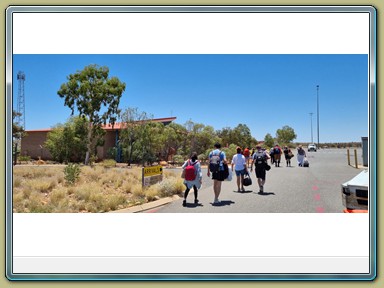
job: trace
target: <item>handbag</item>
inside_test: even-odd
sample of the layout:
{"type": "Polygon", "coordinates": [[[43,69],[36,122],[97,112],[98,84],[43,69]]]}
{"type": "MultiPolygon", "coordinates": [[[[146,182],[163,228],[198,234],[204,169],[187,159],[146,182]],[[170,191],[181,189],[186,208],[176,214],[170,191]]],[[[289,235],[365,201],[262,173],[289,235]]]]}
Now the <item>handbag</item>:
{"type": "Polygon", "coordinates": [[[181,174],[181,178],[183,178],[184,180],[185,176],[185,169],[183,169],[181,174]]]}
{"type": "Polygon", "coordinates": [[[271,169],[271,166],[267,164],[266,163],[265,170],[268,171],[271,169]]]}
{"type": "Polygon", "coordinates": [[[247,186],[252,185],[252,181],[249,174],[248,173],[244,175],[244,178],[242,182],[243,186],[247,186]]]}

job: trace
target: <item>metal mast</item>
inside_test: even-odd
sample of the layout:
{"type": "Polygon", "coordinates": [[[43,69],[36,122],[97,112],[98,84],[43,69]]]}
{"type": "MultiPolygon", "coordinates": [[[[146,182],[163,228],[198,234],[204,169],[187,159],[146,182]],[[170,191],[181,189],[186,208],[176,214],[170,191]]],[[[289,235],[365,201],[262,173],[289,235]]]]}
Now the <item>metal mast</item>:
{"type": "Polygon", "coordinates": [[[317,149],[319,149],[320,148],[319,143],[319,85],[317,85],[317,149]]]}
{"type": "Polygon", "coordinates": [[[25,129],[25,101],[24,86],[25,76],[24,72],[20,71],[19,71],[17,75],[18,84],[18,94],[17,111],[19,114],[17,117],[17,124],[25,129]]]}

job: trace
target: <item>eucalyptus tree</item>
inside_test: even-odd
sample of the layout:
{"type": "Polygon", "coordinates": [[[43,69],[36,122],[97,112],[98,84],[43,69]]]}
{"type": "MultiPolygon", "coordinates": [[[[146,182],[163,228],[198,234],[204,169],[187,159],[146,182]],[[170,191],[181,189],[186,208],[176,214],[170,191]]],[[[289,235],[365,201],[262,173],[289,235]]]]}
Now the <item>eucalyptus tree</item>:
{"type": "Polygon", "coordinates": [[[121,96],[125,90],[126,84],[122,82],[116,77],[109,77],[109,68],[105,66],[101,67],[95,64],[87,65],[83,70],[67,76],[67,82],[62,84],[58,92],[59,96],[65,100],[64,105],[70,107],[72,116],[77,109],[79,116],[86,118],[89,122],[88,134],[86,140],[87,149],[85,159],[85,164],[88,165],[91,153],[94,153],[95,143],[93,140],[95,134],[100,133],[101,126],[108,123],[114,125],[119,113],[118,108],[121,96]]]}
{"type": "Polygon", "coordinates": [[[297,136],[295,133],[294,129],[287,125],[286,125],[282,127],[283,128],[277,130],[276,133],[276,140],[282,145],[288,144],[292,142],[297,136]]]}

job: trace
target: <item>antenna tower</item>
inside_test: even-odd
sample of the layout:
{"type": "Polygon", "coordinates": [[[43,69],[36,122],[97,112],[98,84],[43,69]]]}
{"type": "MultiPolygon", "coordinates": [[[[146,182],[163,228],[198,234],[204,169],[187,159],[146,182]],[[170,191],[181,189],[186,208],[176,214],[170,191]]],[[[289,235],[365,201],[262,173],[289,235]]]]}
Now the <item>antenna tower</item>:
{"type": "Polygon", "coordinates": [[[24,86],[25,76],[24,72],[20,71],[19,71],[17,75],[18,85],[18,94],[17,111],[19,114],[17,117],[17,124],[25,129],[25,101],[24,86]]]}

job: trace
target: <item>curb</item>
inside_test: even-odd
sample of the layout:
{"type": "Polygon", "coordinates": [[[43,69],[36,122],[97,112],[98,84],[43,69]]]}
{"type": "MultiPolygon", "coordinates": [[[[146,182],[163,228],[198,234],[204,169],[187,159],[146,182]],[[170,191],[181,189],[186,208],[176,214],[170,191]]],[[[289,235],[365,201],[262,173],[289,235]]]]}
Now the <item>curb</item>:
{"type": "Polygon", "coordinates": [[[110,213],[138,213],[165,205],[170,203],[176,200],[180,199],[180,197],[176,195],[171,196],[173,197],[168,197],[154,201],[140,205],[135,206],[118,210],[107,212],[110,213]]]}

